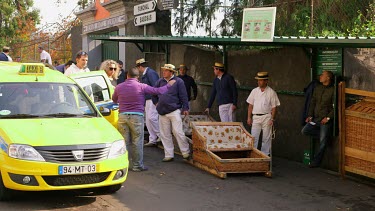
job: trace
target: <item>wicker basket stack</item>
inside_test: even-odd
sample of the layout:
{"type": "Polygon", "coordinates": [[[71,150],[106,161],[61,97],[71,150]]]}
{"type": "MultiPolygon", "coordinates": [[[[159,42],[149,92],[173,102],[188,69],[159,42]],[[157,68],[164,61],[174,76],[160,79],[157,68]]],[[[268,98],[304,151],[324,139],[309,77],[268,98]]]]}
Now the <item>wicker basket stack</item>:
{"type": "Polygon", "coordinates": [[[374,178],[375,174],[375,100],[366,99],[347,108],[345,112],[345,122],[346,126],[345,133],[345,170],[352,172],[357,173],[368,176],[374,178]]]}

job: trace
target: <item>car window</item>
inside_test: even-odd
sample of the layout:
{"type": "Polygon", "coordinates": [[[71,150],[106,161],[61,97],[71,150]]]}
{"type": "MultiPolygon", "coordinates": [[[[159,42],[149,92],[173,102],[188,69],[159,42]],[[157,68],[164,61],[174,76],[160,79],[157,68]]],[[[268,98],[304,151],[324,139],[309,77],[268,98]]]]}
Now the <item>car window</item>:
{"type": "Polygon", "coordinates": [[[95,110],[87,98],[76,84],[52,83],[0,83],[0,117],[19,114],[26,115],[38,115],[36,116],[45,115],[58,114],[62,113],[76,115],[90,115],[95,116],[97,115],[95,110]]]}
{"type": "Polygon", "coordinates": [[[100,75],[96,75],[96,76],[85,77],[81,78],[75,78],[75,80],[85,91],[88,95],[93,101],[94,102],[107,101],[111,100],[110,97],[109,89],[104,77],[100,75]]]}

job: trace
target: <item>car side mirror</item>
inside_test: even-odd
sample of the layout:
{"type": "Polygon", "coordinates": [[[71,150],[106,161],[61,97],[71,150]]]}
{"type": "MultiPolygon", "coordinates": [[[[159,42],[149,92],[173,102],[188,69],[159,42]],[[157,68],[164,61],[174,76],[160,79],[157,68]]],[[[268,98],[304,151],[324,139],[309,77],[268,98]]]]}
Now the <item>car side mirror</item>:
{"type": "Polygon", "coordinates": [[[99,108],[100,113],[104,116],[109,116],[111,114],[111,110],[102,106],[100,107],[99,108]]]}

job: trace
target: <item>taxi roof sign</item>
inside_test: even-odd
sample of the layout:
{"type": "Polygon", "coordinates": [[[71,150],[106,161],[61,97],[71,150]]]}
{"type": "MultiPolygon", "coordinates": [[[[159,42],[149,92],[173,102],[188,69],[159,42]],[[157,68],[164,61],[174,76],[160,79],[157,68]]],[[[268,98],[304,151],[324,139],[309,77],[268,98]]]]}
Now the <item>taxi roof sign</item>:
{"type": "Polygon", "coordinates": [[[44,64],[34,63],[23,63],[20,68],[19,73],[21,75],[44,75],[44,70],[45,66],[44,64]]]}

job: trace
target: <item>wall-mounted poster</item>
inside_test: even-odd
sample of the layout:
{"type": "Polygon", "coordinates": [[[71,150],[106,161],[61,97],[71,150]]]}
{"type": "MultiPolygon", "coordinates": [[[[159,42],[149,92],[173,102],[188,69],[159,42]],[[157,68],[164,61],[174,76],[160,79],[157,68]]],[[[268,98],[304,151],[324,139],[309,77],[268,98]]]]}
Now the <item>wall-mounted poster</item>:
{"type": "Polygon", "coordinates": [[[261,8],[248,8],[244,9],[243,14],[242,30],[241,41],[269,42],[273,41],[275,25],[276,7],[265,7],[261,8]]]}

